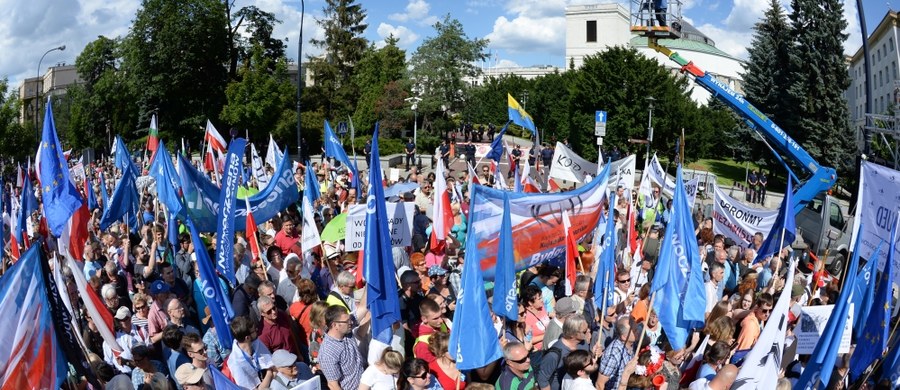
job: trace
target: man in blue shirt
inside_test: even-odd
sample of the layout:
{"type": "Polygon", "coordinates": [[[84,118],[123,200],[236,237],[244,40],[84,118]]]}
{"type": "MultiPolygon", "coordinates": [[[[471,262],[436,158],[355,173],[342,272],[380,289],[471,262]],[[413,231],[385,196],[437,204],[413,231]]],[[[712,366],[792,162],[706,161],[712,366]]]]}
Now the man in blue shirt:
{"type": "Polygon", "coordinates": [[[415,166],[415,157],[416,147],[412,139],[408,139],[408,141],[405,147],[406,155],[406,169],[409,170],[411,163],[415,166]]]}

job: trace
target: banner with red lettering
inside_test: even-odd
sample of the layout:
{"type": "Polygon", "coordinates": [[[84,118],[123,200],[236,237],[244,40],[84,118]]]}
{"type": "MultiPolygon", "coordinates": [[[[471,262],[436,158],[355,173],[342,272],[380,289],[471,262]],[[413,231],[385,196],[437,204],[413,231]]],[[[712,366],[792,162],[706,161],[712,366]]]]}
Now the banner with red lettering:
{"type": "Polygon", "coordinates": [[[713,216],[715,233],[724,235],[728,238],[732,238],[738,245],[746,247],[750,244],[755,233],[759,232],[766,236],[772,228],[777,218],[778,210],[761,209],[750,207],[729,196],[717,186],[715,186],[715,204],[713,216]]]}

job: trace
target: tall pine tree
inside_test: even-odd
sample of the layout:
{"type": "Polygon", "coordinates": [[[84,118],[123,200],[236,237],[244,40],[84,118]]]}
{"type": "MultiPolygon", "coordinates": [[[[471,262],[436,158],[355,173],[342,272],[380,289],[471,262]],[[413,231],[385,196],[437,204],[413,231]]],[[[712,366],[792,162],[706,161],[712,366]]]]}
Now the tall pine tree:
{"type": "Polygon", "coordinates": [[[369,42],[362,35],[367,27],[365,23],[366,11],[354,0],[326,0],[326,5],[323,10],[324,18],[316,20],[324,31],[324,40],[314,39],[310,42],[324,51],[323,57],[311,57],[309,67],[316,84],[308,91],[318,99],[328,119],[345,118],[354,111],[357,101],[357,92],[351,80],[356,66],[365,54],[369,42]]]}
{"type": "Polygon", "coordinates": [[[790,53],[788,98],[789,120],[785,122],[785,130],[801,144],[819,163],[835,167],[843,178],[851,171],[856,149],[849,123],[849,109],[842,93],[849,87],[849,78],[843,52],[843,43],[848,37],[843,31],[848,24],[843,17],[843,6],[841,0],[791,0],[791,33],[795,41],[790,53]]]}
{"type": "Polygon", "coordinates": [[[747,99],[776,122],[780,124],[779,118],[786,118],[785,113],[790,111],[786,97],[789,72],[788,67],[792,42],[790,28],[785,11],[778,0],[770,0],[770,7],[765,13],[763,18],[754,27],[755,31],[751,45],[748,49],[749,57],[747,64],[746,73],[742,74],[744,81],[744,89],[747,99]]]}

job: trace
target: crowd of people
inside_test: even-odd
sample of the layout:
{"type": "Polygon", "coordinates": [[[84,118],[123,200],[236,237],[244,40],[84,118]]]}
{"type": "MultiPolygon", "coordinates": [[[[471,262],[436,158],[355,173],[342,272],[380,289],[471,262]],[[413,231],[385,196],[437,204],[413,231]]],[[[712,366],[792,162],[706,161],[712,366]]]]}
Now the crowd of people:
{"type": "MultiPolygon", "coordinates": [[[[790,323],[796,324],[803,306],[834,303],[840,290],[837,277],[826,283],[815,280],[811,262],[799,262],[794,280],[787,280],[788,250],[756,264],[752,262],[765,237],[759,233],[745,246],[714,232],[712,219],[695,209],[696,243],[702,254],[706,293],[705,326],[692,330],[685,348],[673,349],[653,307],[650,289],[669,217],[658,186],[648,196],[619,185],[614,210],[617,239],[613,305],[596,305],[593,290],[599,237],[586,237],[578,257],[582,269],[567,295],[563,269],[549,262],[518,272],[518,321],[493,316],[498,338],[482,342],[502,345],[502,358],[477,370],[459,370],[448,347],[450,332],[467,324],[453,324],[467,244],[468,171],[448,172],[448,186],[457,189],[452,197],[453,227],[444,245],[431,247],[435,173],[421,174],[413,167],[401,181],[419,184],[417,189],[388,200],[415,204],[411,245],[392,249],[402,315],[389,345],[372,338],[371,315],[366,303],[359,252],[348,251],[341,241],[327,242],[318,250],[302,252],[300,243],[303,214],[295,204],[268,221],[259,221],[260,254],[253,255],[246,233],[238,232],[234,245],[235,286],[220,275],[235,315],[229,326],[235,342],[221,346],[198,276],[197,251],[213,252],[215,236],[204,236],[205,243],[195,242],[182,224],[169,224],[149,185],[144,187],[140,230],[132,232],[123,222],[103,231],[99,229],[100,210],[93,210],[87,243],[77,269],[61,266],[93,368],[108,389],[213,389],[213,367],[241,389],[290,389],[314,377],[328,389],[609,389],[730,389],[745,356],[757,340],[781,291],[791,291],[790,323]],[[101,335],[77,292],[74,273],[82,274],[114,319],[115,337],[124,352],[114,352],[101,335]],[[639,233],[635,241],[627,238],[632,227],[639,233]],[[170,242],[174,225],[177,244],[170,242]]],[[[305,181],[304,169],[314,170],[322,194],[312,208],[319,231],[357,202],[357,194],[366,194],[366,175],[361,175],[359,188],[352,188],[348,172],[326,162],[295,167],[300,192],[313,188],[305,181]]],[[[776,388],[790,390],[804,368],[808,355],[786,355],[776,388]]],[[[103,170],[107,182],[86,188],[114,192],[117,172],[111,163],[95,162],[87,171],[88,181],[103,170]]],[[[826,388],[848,388],[848,359],[840,359],[826,388]]],[[[33,216],[28,230],[34,237],[41,234],[39,211],[33,216]]],[[[494,180],[495,176],[484,170],[484,178],[494,180]]],[[[490,298],[492,284],[484,285],[490,298]]],[[[33,187],[16,190],[41,192],[33,187]]]]}

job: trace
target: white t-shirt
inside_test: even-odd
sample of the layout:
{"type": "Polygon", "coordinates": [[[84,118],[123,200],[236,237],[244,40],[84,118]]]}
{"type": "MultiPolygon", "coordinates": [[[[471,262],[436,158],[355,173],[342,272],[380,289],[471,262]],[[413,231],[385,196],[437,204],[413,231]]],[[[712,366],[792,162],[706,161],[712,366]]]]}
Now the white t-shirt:
{"type": "Polygon", "coordinates": [[[708,379],[704,378],[699,378],[689,384],[689,390],[706,390],[710,389],[709,385],[710,381],[708,379]]]}
{"type": "Polygon", "coordinates": [[[589,378],[581,378],[581,377],[573,379],[570,375],[566,374],[562,382],[561,390],[594,390],[595,386],[594,385],[589,378]]]}
{"type": "Polygon", "coordinates": [[[363,373],[360,379],[360,383],[368,386],[373,390],[396,390],[397,376],[395,375],[388,375],[382,372],[374,365],[370,365],[363,373]]]}

